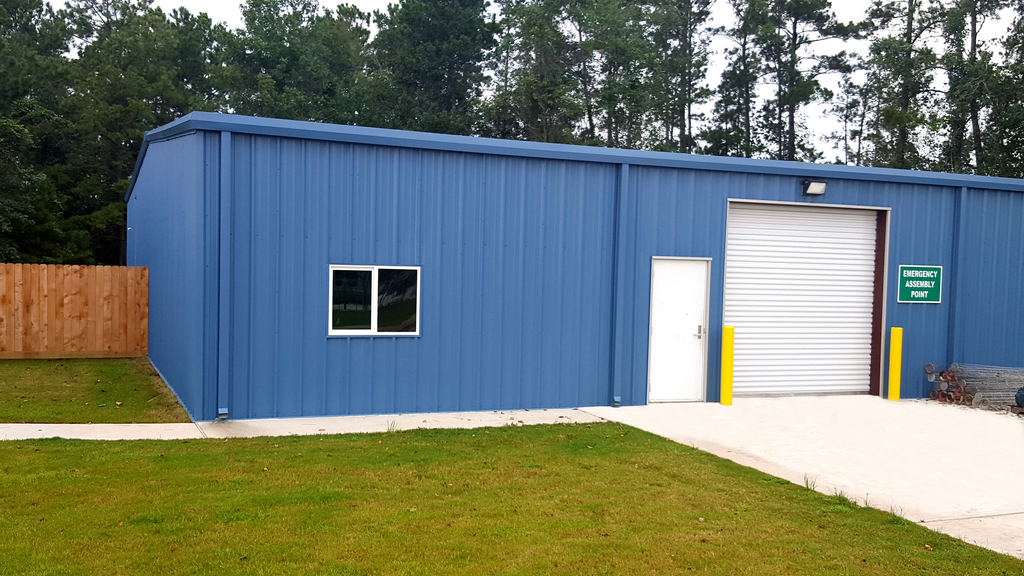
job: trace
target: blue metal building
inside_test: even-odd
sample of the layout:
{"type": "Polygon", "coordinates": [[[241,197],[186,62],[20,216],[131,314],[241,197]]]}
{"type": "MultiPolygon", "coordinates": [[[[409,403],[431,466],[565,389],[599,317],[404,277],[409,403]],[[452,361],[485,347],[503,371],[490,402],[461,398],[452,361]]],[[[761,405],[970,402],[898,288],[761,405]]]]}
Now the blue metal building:
{"type": "Polygon", "coordinates": [[[150,268],[150,359],[195,419],[246,418],[645,404],[657,400],[718,400],[722,324],[736,325],[736,394],[885,392],[889,327],[903,327],[903,397],[928,395],[923,365],[953,362],[1024,366],[1024,180],[514,142],[196,112],[146,134],[128,193],[128,264],[150,268]]]}

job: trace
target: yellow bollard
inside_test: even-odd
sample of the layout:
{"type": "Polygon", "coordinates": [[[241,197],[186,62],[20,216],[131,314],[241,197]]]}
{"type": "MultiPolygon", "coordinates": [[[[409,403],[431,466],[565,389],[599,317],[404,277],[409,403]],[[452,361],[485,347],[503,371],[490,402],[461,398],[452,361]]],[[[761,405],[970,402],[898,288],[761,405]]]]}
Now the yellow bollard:
{"type": "Polygon", "coordinates": [[[888,399],[891,401],[900,401],[900,388],[902,353],[902,343],[903,329],[899,327],[891,327],[890,348],[889,373],[888,386],[888,399]]]}
{"type": "Polygon", "coordinates": [[[734,345],[734,327],[723,327],[722,338],[722,355],[721,380],[720,403],[723,405],[732,405],[733,387],[734,345]]]}

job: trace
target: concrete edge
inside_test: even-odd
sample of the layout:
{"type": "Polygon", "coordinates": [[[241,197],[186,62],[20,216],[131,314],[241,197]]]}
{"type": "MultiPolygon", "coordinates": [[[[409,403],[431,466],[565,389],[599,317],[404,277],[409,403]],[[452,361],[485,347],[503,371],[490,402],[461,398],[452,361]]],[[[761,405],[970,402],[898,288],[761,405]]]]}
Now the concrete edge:
{"type": "Polygon", "coordinates": [[[605,418],[577,409],[549,409],[541,410],[429,413],[382,415],[239,420],[181,423],[112,424],[0,423],[0,441],[11,441],[53,438],[108,441],[117,440],[172,440],[218,438],[241,438],[267,436],[293,436],[325,434],[375,433],[401,430],[426,429],[462,429],[543,424],[602,422],[605,418]]]}
{"type": "Polygon", "coordinates": [[[606,420],[579,409],[547,409],[474,412],[417,413],[410,414],[272,419],[232,420],[196,423],[198,427],[208,438],[238,438],[268,436],[295,436],[325,434],[375,433],[421,429],[462,429],[543,424],[599,422],[606,420]]]}
{"type": "MultiPolygon", "coordinates": [[[[886,511],[924,526],[924,520],[914,520],[922,516],[921,512],[915,509],[907,509],[893,500],[874,501],[867,495],[862,498],[852,492],[852,488],[844,485],[837,484],[819,483],[819,477],[800,471],[785,467],[760,457],[715,443],[681,435],[665,436],[671,440],[731,461],[737,464],[758,470],[765,473],[829,496],[841,494],[860,505],[886,511]]],[[[608,420],[617,423],[637,427],[627,422],[620,422],[609,417],[604,417],[608,420]]],[[[605,407],[596,407],[603,412],[605,407]]]]}
{"type": "Polygon", "coordinates": [[[199,439],[204,437],[201,430],[193,423],[181,423],[113,424],[109,423],[95,424],[60,424],[16,423],[14,424],[0,424],[0,441],[10,441],[54,438],[109,441],[116,440],[168,440],[199,439]]]}

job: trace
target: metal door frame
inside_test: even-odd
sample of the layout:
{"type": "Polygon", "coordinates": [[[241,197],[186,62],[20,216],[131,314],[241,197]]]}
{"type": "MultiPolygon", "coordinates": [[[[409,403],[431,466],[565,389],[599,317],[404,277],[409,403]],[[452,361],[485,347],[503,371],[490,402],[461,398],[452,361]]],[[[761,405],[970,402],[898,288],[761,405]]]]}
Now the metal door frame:
{"type": "Polygon", "coordinates": [[[892,206],[855,205],[763,200],[736,198],[726,198],[726,221],[723,231],[724,237],[724,259],[722,291],[721,297],[723,318],[726,305],[725,297],[726,287],[726,273],[727,267],[729,218],[733,204],[747,204],[789,206],[812,208],[816,207],[855,210],[867,210],[883,216],[885,220],[881,239],[876,242],[876,250],[883,249],[881,277],[874,280],[881,283],[881,301],[880,330],[877,335],[878,343],[872,354],[877,356],[877,360],[872,357],[872,363],[879,366],[877,380],[869,383],[869,394],[881,396],[886,384],[884,370],[886,364],[885,351],[887,347],[887,332],[886,328],[888,296],[890,244],[890,233],[892,217],[892,206]]]}
{"type": "Polygon", "coordinates": [[[654,260],[671,260],[700,261],[705,263],[706,280],[704,310],[704,334],[702,346],[704,364],[701,376],[701,393],[699,398],[694,400],[662,401],[656,401],[657,404],[691,402],[707,402],[707,394],[708,351],[710,304],[711,270],[712,257],[685,257],[663,256],[652,256],[651,261],[650,276],[649,309],[648,318],[649,322],[648,345],[647,384],[646,404],[651,404],[650,395],[650,374],[652,349],[651,351],[652,333],[653,293],[654,285],[653,276],[654,260]]]}

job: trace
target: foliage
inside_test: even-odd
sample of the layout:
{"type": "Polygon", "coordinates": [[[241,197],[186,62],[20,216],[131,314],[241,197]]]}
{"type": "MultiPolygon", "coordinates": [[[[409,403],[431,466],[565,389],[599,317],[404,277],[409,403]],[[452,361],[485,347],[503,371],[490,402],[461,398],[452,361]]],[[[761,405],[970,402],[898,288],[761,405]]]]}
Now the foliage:
{"type": "Polygon", "coordinates": [[[827,139],[841,145],[842,157],[837,157],[834,162],[849,165],[864,165],[864,143],[865,129],[872,106],[871,94],[865,85],[856,83],[852,78],[852,74],[844,73],[841,78],[840,89],[829,110],[829,114],[839,121],[840,130],[828,135],[827,139]]]}
{"type": "Polygon", "coordinates": [[[763,151],[763,146],[755,129],[755,113],[757,98],[757,85],[764,68],[764,63],[756,42],[757,36],[767,17],[766,8],[762,0],[729,0],[736,20],[736,25],[724,33],[733,44],[726,52],[727,62],[718,86],[718,95],[713,114],[713,125],[703,134],[707,144],[706,152],[713,155],[751,157],[763,151]]]}
{"type": "Polygon", "coordinates": [[[31,136],[25,128],[12,119],[0,116],[0,231],[3,235],[0,239],[0,259],[7,260],[18,259],[23,248],[18,242],[25,234],[15,234],[15,229],[25,225],[30,219],[32,193],[42,184],[42,176],[30,169],[23,168],[19,160],[23,150],[31,141],[31,136]]]}
{"type": "Polygon", "coordinates": [[[43,0],[7,0],[0,5],[0,209],[0,261],[119,264],[125,259],[125,209],[123,198],[146,131],[195,110],[548,142],[804,161],[826,161],[823,141],[838,146],[840,163],[1021,177],[1024,173],[1024,75],[1020,0],[874,0],[863,23],[838,23],[829,0],[727,0],[736,20],[727,27],[712,26],[713,0],[498,0],[495,8],[483,0],[401,0],[371,15],[345,4],[322,11],[317,0],[246,0],[242,7],[244,25],[237,31],[180,7],[166,14],[147,0],[73,0],[57,10],[43,0]],[[1009,11],[1015,14],[1012,32],[998,43],[980,41],[983,27],[1009,11]],[[848,39],[866,39],[868,52],[854,58],[841,47],[848,39]],[[821,112],[838,122],[840,130],[822,129],[821,112]],[[724,63],[719,78],[707,77],[716,56],[724,63]],[[729,44],[719,57],[710,49],[716,36],[729,44]]]}
{"type": "Polygon", "coordinates": [[[991,92],[991,102],[987,124],[988,128],[984,135],[983,144],[985,152],[984,161],[980,163],[980,170],[983,174],[1020,178],[1024,173],[1024,92],[1021,88],[1024,84],[1024,16],[1018,6],[1018,12],[1010,32],[1005,38],[1003,42],[1007,64],[996,71],[991,92]]]}
{"type": "Polygon", "coordinates": [[[1020,561],[901,520],[886,511],[858,506],[841,495],[824,495],[639,430],[610,423],[587,425],[567,424],[461,430],[420,430],[337,436],[111,442],[52,440],[0,442],[0,520],[2,569],[15,573],[306,574],[656,574],[696,572],[745,575],[835,574],[1023,574],[1020,561]]]}
{"type": "Polygon", "coordinates": [[[351,7],[343,5],[319,15],[316,0],[250,0],[241,8],[246,27],[225,38],[223,53],[227,64],[228,105],[237,113],[270,117],[345,123],[357,121],[360,107],[353,95],[364,66],[368,16],[351,7]]]}
{"type": "Polygon", "coordinates": [[[85,257],[82,235],[64,232],[59,223],[64,207],[51,180],[46,176],[47,167],[62,160],[62,145],[68,126],[53,112],[67,88],[63,80],[66,64],[63,54],[67,50],[71,35],[66,23],[47,6],[36,0],[16,0],[0,5],[0,78],[5,79],[0,84],[0,261],[37,262],[73,261],[85,257]]]}
{"type": "Polygon", "coordinates": [[[774,95],[762,104],[760,122],[769,156],[776,159],[814,161],[820,157],[799,118],[800,110],[812,101],[830,99],[832,94],[819,83],[818,77],[829,72],[849,72],[850,67],[844,52],[832,54],[810,51],[812,45],[831,39],[848,39],[857,33],[856,25],[838,23],[828,0],[767,0],[766,21],[758,30],[756,41],[764,59],[766,75],[773,84],[774,95]]]}
{"type": "Polygon", "coordinates": [[[501,4],[503,33],[494,52],[491,67],[495,72],[494,94],[485,105],[483,134],[500,138],[521,139],[545,142],[571,143],[576,140],[575,130],[582,118],[583,108],[576,95],[581,85],[577,69],[582,47],[558,25],[564,21],[568,5],[561,0],[503,0],[501,4]]]}
{"type": "Polygon", "coordinates": [[[696,135],[704,115],[696,108],[708,101],[713,92],[704,84],[710,59],[710,43],[713,30],[708,27],[713,0],[678,0],[655,4],[650,18],[653,54],[652,73],[652,105],[655,147],[662,150],[692,153],[697,149],[696,135]]]}
{"type": "Polygon", "coordinates": [[[406,0],[398,4],[390,4],[386,13],[376,12],[373,19],[380,30],[370,46],[375,60],[375,72],[382,80],[376,86],[378,104],[387,103],[387,114],[378,115],[378,124],[390,127],[443,133],[470,134],[476,129],[479,103],[485,78],[483,67],[488,51],[495,47],[498,26],[485,18],[486,0],[406,0]]]}
{"type": "Polygon", "coordinates": [[[923,169],[927,168],[927,140],[922,132],[934,129],[935,120],[928,114],[934,107],[935,93],[932,88],[938,57],[929,43],[942,23],[945,11],[942,6],[934,2],[925,6],[919,4],[920,0],[876,0],[868,14],[875,24],[868,63],[869,81],[876,108],[869,137],[873,145],[872,164],[878,166],[923,169]]]}
{"type": "Polygon", "coordinates": [[[984,173],[992,169],[992,162],[985,149],[984,112],[992,103],[992,94],[997,81],[993,55],[979,39],[982,23],[986,20],[996,18],[999,11],[1007,4],[1006,0],[957,0],[947,8],[943,30],[946,49],[941,61],[948,80],[945,102],[948,133],[939,163],[939,168],[947,171],[962,172],[969,170],[972,164],[976,170],[984,173]]]}

